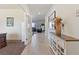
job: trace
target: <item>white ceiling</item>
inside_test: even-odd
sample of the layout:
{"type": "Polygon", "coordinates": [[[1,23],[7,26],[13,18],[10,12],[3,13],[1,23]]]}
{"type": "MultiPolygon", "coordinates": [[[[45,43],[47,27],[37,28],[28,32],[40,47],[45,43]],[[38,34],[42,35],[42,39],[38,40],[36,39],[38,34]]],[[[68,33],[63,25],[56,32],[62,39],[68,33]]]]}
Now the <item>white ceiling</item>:
{"type": "Polygon", "coordinates": [[[51,6],[52,8],[52,4],[29,4],[28,6],[31,12],[31,14],[33,18],[32,19],[33,21],[40,20],[44,20],[46,14],[50,8],[51,6]],[[40,15],[38,14],[40,11],[40,15]]]}
{"type": "Polygon", "coordinates": [[[15,9],[19,8],[20,10],[19,4],[0,4],[0,9],[15,9]]]}
{"type": "Polygon", "coordinates": [[[34,21],[40,20],[44,20],[45,16],[49,9],[52,5],[53,4],[27,4],[29,5],[25,4],[21,4],[22,5],[19,4],[0,4],[0,9],[18,9],[16,8],[21,9],[21,5],[25,6],[23,7],[26,8],[27,8],[27,5],[29,7],[31,14],[33,18],[31,19],[34,21]],[[38,14],[40,11],[40,15],[38,14]]]}

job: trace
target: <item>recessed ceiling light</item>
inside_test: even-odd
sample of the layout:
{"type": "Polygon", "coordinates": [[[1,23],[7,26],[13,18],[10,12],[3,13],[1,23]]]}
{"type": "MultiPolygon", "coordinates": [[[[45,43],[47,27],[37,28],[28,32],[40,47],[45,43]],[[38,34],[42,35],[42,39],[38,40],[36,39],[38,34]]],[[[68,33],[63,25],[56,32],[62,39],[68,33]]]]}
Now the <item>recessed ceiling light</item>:
{"type": "Polygon", "coordinates": [[[38,12],[38,15],[40,15],[40,12],[38,12]]]}

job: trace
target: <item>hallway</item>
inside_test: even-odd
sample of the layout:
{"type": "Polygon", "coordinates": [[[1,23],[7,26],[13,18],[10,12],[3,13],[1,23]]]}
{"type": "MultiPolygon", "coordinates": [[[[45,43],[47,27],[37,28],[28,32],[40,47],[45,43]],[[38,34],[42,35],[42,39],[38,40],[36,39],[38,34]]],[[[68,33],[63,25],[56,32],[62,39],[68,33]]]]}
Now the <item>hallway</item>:
{"type": "Polygon", "coordinates": [[[37,33],[33,35],[31,43],[28,45],[27,46],[24,50],[22,54],[23,55],[51,55],[51,51],[50,53],[51,50],[49,46],[48,42],[45,38],[45,37],[44,33],[37,33]]]}

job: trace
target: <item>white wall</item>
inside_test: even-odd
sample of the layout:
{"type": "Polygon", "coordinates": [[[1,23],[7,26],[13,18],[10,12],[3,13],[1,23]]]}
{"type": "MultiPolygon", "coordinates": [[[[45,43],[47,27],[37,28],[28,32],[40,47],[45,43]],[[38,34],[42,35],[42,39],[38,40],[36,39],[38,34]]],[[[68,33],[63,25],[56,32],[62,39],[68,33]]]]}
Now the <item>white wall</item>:
{"type": "Polygon", "coordinates": [[[0,32],[6,32],[7,34],[7,40],[18,40],[19,39],[20,40],[22,36],[21,37],[22,30],[21,32],[22,27],[21,29],[21,23],[23,22],[24,18],[24,11],[23,11],[19,9],[0,9],[0,32]],[[6,17],[10,17],[8,16],[14,17],[14,27],[7,27],[6,24],[6,17]]]}
{"type": "Polygon", "coordinates": [[[35,21],[31,21],[34,22],[36,24],[36,28],[40,27],[41,24],[45,24],[45,20],[37,20],[35,21]]]}
{"type": "Polygon", "coordinates": [[[53,7],[51,7],[48,11],[45,17],[45,35],[48,39],[48,33],[49,27],[48,29],[49,25],[49,21],[48,18],[51,14],[53,11],[53,7]]]}
{"type": "Polygon", "coordinates": [[[32,27],[35,27],[36,25],[36,23],[32,22],[32,27]]]}
{"type": "Polygon", "coordinates": [[[79,38],[79,26],[78,28],[79,22],[79,17],[76,17],[76,9],[78,9],[79,7],[79,5],[54,5],[53,7],[56,9],[57,13],[58,16],[62,16],[61,17],[64,21],[64,26],[65,24],[64,29],[64,34],[66,34],[74,37],[79,38]]]}
{"type": "Polygon", "coordinates": [[[45,16],[45,35],[48,39],[48,16],[45,16]]]}
{"type": "Polygon", "coordinates": [[[32,21],[30,13],[28,6],[23,4],[24,5],[20,5],[21,8],[24,12],[24,20],[22,24],[22,40],[25,44],[26,46],[32,39],[32,21]]]}
{"type": "Polygon", "coordinates": [[[31,40],[32,40],[32,20],[30,15],[27,15],[27,20],[28,18],[27,23],[27,27],[28,31],[27,29],[28,36],[28,39],[31,40]]]}
{"type": "MultiPolygon", "coordinates": [[[[79,9],[79,5],[75,4],[69,5],[71,4],[64,5],[66,4],[59,4],[61,5],[57,4],[59,5],[56,4],[52,6],[54,7],[49,11],[57,10],[56,11],[58,17],[59,15],[64,21],[64,30],[63,34],[64,34],[74,37],[79,38],[79,25],[78,27],[79,23],[79,17],[76,17],[76,9],[79,9]]],[[[52,12],[48,12],[50,13],[52,12]]]]}

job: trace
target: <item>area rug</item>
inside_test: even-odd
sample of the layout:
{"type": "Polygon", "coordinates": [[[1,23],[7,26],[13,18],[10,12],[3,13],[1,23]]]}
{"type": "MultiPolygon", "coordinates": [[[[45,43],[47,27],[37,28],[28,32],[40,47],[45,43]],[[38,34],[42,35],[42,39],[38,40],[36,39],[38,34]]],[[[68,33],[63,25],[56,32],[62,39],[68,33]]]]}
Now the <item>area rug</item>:
{"type": "Polygon", "coordinates": [[[21,42],[8,42],[6,47],[5,47],[1,49],[0,50],[0,55],[20,55],[24,49],[25,47],[25,45],[21,42]]]}

